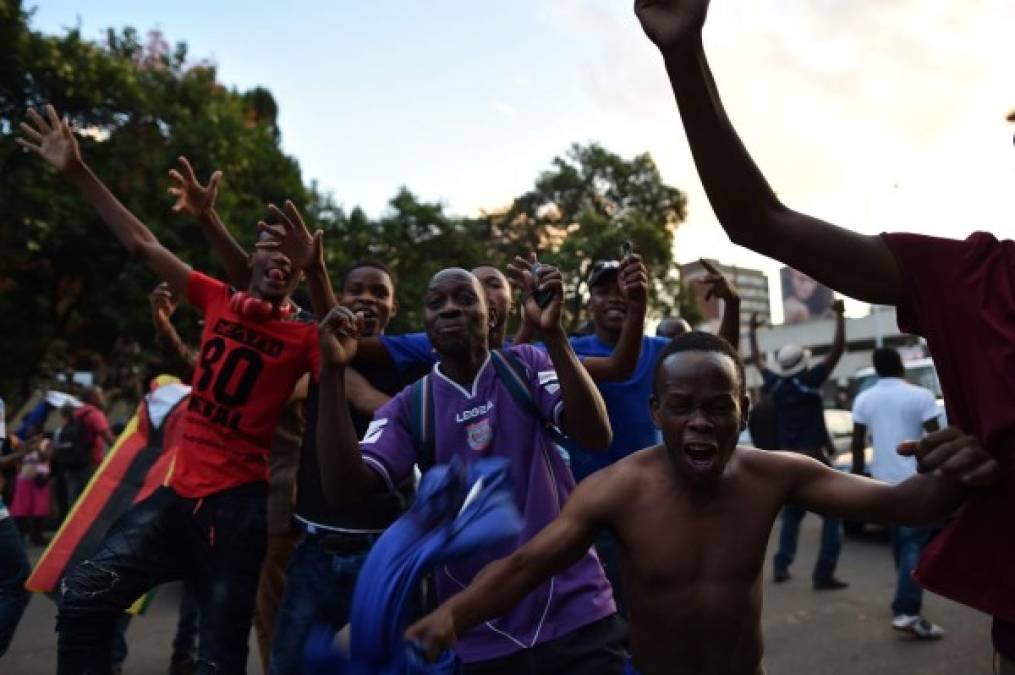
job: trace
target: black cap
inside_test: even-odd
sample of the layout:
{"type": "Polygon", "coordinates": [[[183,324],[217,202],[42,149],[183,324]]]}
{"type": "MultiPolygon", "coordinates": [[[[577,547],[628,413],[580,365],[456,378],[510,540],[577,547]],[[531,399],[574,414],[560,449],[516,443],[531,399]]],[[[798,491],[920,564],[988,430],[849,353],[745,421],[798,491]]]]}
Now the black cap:
{"type": "Polygon", "coordinates": [[[594,287],[612,278],[615,278],[619,271],[620,266],[620,262],[616,260],[601,260],[594,263],[589,274],[588,281],[589,287],[594,287]]]}

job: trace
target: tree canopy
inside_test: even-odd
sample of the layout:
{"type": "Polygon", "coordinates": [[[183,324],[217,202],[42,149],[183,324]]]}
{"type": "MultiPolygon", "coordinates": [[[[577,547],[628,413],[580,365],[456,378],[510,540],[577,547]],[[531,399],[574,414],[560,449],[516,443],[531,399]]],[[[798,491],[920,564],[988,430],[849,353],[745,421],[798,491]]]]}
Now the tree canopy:
{"type": "MultiPolygon", "coordinates": [[[[439,268],[488,262],[502,266],[515,256],[536,249],[542,260],[561,267],[569,294],[568,321],[572,327],[580,321],[587,291],[583,281],[593,260],[617,257],[622,242],[629,239],[648,264],[653,282],[650,310],[659,315],[678,305],[679,285],[672,268],[673,235],[685,215],[685,193],[664,183],[648,153],[627,160],[595,144],[573,146],[536,178],[533,188],[501,209],[466,217],[447,214],[444,205],[423,200],[404,187],[398,190],[384,213],[373,219],[359,208],[341,209],[336,197],[304,182],[297,160],[281,151],[277,102],[265,88],[240,91],[219,83],[214,63],[190,60],[185,43],[170,45],[160,33],[109,29],[102,41],[89,41],[75,29],[53,36],[30,30],[28,13],[19,0],[0,0],[0,37],[6,53],[0,64],[0,248],[0,312],[8,321],[0,343],[5,357],[0,392],[14,399],[26,394],[29,380],[51,341],[62,340],[75,349],[108,353],[118,336],[128,335],[147,345],[152,334],[146,296],[157,280],[127,256],[87,204],[57,176],[17,148],[13,140],[28,108],[51,102],[77,128],[86,160],[126,205],[169,247],[195,268],[221,274],[196,224],[170,210],[168,170],[180,155],[188,156],[203,181],[215,168],[225,172],[216,209],[243,245],[249,246],[266,203],[292,199],[314,225],[326,230],[326,257],[335,283],[347,265],[360,258],[378,259],[389,265],[396,276],[401,309],[390,330],[396,332],[421,329],[421,300],[427,280],[439,268]]],[[[189,318],[192,339],[196,317],[189,318]]]]}

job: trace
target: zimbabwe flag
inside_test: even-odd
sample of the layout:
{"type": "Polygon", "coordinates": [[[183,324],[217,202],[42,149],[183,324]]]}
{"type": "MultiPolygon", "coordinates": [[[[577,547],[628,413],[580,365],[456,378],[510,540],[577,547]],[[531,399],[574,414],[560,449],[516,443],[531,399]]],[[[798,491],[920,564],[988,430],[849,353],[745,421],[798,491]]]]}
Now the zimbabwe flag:
{"type": "MultiPolygon", "coordinates": [[[[166,483],[172,471],[176,435],[181,433],[180,423],[185,406],[180,404],[189,394],[190,386],[182,385],[176,377],[161,375],[153,381],[152,390],[139,405],[135,413],[108,453],[43,554],[26,583],[26,589],[37,592],[53,593],[66,573],[97,550],[98,546],[114,522],[134,504],[149,496],[156,488],[166,483]]],[[[134,613],[143,610],[149,594],[130,609],[134,613]]]]}

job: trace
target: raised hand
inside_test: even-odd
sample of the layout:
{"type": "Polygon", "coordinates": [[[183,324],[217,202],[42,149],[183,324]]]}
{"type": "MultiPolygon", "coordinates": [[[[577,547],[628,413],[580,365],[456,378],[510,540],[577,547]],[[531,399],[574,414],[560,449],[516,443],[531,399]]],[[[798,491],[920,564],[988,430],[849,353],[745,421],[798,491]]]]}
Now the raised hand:
{"type": "Polygon", "coordinates": [[[621,262],[618,271],[618,281],[622,295],[627,303],[629,310],[634,309],[643,312],[647,306],[648,296],[648,271],[640,256],[636,254],[632,254],[625,257],[621,262]]]}
{"type": "Polygon", "coordinates": [[[78,144],[67,119],[61,120],[52,105],[46,105],[45,110],[48,119],[44,119],[38,112],[30,108],[27,114],[33,125],[22,122],[20,127],[25,137],[16,139],[17,143],[26,151],[33,152],[41,157],[61,173],[67,173],[83,164],[78,144]]]}
{"type": "Polygon", "coordinates": [[[897,450],[900,455],[916,457],[918,464],[918,470],[922,473],[938,472],[950,476],[971,487],[984,487],[994,484],[1001,476],[1000,464],[984,450],[978,439],[955,427],[947,427],[929,434],[919,441],[908,441],[899,445],[897,450]]]}
{"type": "Polygon", "coordinates": [[[451,648],[457,640],[452,612],[448,609],[446,605],[442,605],[409,627],[404,635],[406,639],[417,644],[424,653],[428,661],[433,662],[445,651],[451,648]]]}
{"type": "Polygon", "coordinates": [[[154,320],[158,323],[168,323],[178,305],[178,298],[174,297],[167,282],[160,282],[149,295],[149,300],[153,315],[154,320]]]}
{"type": "Polygon", "coordinates": [[[257,246],[276,248],[288,257],[295,267],[305,271],[316,264],[323,263],[323,230],[318,230],[311,235],[301,215],[291,200],[284,202],[284,211],[273,204],[269,204],[268,209],[281,226],[281,233],[278,227],[270,226],[262,221],[258,223],[258,231],[268,232],[271,236],[258,242],[257,246]]]}
{"type": "Polygon", "coordinates": [[[721,271],[708,261],[701,259],[700,262],[709,274],[703,278],[695,280],[700,284],[708,287],[705,296],[705,301],[714,298],[718,298],[728,302],[734,301],[739,298],[738,292],[733,284],[723,275],[721,271]]]}
{"type": "Polygon", "coordinates": [[[201,185],[197,178],[193,169],[186,157],[180,156],[178,161],[182,169],[182,173],[174,169],[169,169],[169,176],[177,185],[168,189],[168,193],[176,197],[176,201],[172,207],[173,212],[183,212],[200,217],[211,211],[214,207],[222,172],[218,171],[213,172],[207,185],[201,185]]]}
{"type": "Polygon", "coordinates": [[[523,318],[539,330],[549,330],[559,326],[563,299],[563,283],[562,276],[557,268],[539,262],[533,252],[526,258],[516,256],[515,261],[507,265],[507,275],[515,287],[519,288],[522,294],[523,318]],[[547,292],[550,296],[550,301],[544,306],[540,306],[536,296],[537,292],[547,292]]]}
{"type": "Polygon", "coordinates": [[[700,34],[706,18],[710,0],[635,0],[635,12],[646,34],[664,54],[668,49],[675,47],[700,34]]]}
{"type": "Polygon", "coordinates": [[[359,336],[362,332],[364,319],[361,313],[354,314],[348,308],[341,306],[335,306],[325,317],[319,325],[319,343],[322,367],[344,367],[351,363],[356,353],[359,336]]]}

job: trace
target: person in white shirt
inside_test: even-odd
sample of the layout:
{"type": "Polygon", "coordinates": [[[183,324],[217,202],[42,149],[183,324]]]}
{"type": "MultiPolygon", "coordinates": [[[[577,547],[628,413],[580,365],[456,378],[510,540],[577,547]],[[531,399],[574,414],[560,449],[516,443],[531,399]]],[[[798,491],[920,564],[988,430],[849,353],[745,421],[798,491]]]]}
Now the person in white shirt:
{"type": "MultiPolygon", "coordinates": [[[[899,444],[920,439],[925,434],[939,429],[939,412],[933,392],[904,381],[905,369],[899,353],[892,348],[878,348],[873,355],[873,364],[879,379],[875,385],[858,396],[853,405],[854,428],[852,445],[853,473],[862,474],[868,470],[871,478],[893,484],[901,483],[918,471],[915,457],[900,455],[897,451],[899,444]],[[865,467],[864,451],[868,436],[872,439],[873,457],[869,467],[865,467]]],[[[919,639],[930,640],[939,639],[943,634],[943,628],[930,622],[921,615],[922,589],[911,576],[924,547],[934,533],[934,527],[919,528],[892,526],[891,532],[898,582],[892,606],[893,628],[910,633],[919,639]]]]}

